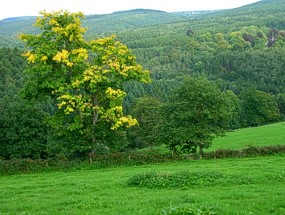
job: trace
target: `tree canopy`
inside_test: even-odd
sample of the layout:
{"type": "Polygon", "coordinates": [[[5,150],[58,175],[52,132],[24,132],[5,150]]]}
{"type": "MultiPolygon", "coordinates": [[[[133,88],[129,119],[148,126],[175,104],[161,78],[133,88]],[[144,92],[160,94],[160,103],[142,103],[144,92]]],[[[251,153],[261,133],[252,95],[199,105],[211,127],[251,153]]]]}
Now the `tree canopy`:
{"type": "Polygon", "coordinates": [[[48,98],[52,100],[57,107],[57,111],[50,117],[49,122],[52,127],[58,129],[59,133],[63,131],[72,132],[77,132],[87,143],[87,147],[93,148],[100,136],[98,136],[97,127],[102,127],[107,129],[116,130],[122,127],[130,127],[137,124],[137,120],[128,115],[124,115],[122,105],[123,99],[126,94],[123,89],[123,84],[130,80],[145,82],[150,82],[149,72],[136,62],[136,58],[126,46],[115,40],[115,36],[86,41],[83,36],[86,29],[81,26],[82,13],[70,13],[66,11],[60,11],[51,13],[42,12],[43,17],[38,18],[34,26],[40,27],[41,33],[37,35],[22,34],[20,38],[27,43],[27,51],[22,55],[26,57],[29,64],[27,69],[28,79],[23,92],[25,97],[44,100],[48,98]]]}
{"type": "MultiPolygon", "coordinates": [[[[37,29],[32,26],[37,17],[22,17],[0,20],[0,158],[44,158],[46,153],[50,157],[63,155],[68,159],[86,155],[86,151],[99,148],[110,148],[112,152],[126,149],[126,147],[140,147],[169,142],[173,137],[162,139],[157,135],[165,128],[163,136],[168,137],[167,124],[162,120],[167,113],[164,108],[172,103],[174,107],[176,101],[172,95],[172,90],[183,85],[185,75],[197,76],[202,75],[215,82],[227,101],[228,120],[223,122],[223,127],[230,129],[266,124],[284,120],[285,112],[285,78],[284,74],[285,58],[285,27],[284,22],[285,0],[262,1],[236,9],[219,11],[167,13],[161,11],[135,10],[103,15],[93,15],[85,17],[80,13],[73,14],[63,11],[52,13],[43,12],[36,22],[37,29]],[[150,75],[138,65],[150,70],[153,79],[151,84],[147,83],[150,75]],[[28,33],[21,36],[23,41],[15,40],[19,32],[28,33]],[[126,132],[125,128],[138,123],[140,126],[134,126],[126,132]],[[24,96],[27,100],[20,99],[19,93],[24,96]],[[22,68],[27,64],[26,74],[22,68]],[[25,57],[20,56],[23,51],[25,57]],[[128,115],[134,116],[137,120],[128,115]]],[[[184,149],[177,140],[176,149],[184,149]]]]}
{"type": "Polygon", "coordinates": [[[213,139],[218,136],[224,135],[226,122],[229,118],[229,112],[227,108],[227,100],[224,95],[216,85],[203,77],[188,77],[183,80],[181,84],[174,92],[168,103],[166,103],[163,109],[164,121],[162,128],[162,132],[161,136],[168,148],[174,151],[179,150],[186,152],[196,152],[199,147],[201,153],[204,148],[210,147],[213,139]]]}

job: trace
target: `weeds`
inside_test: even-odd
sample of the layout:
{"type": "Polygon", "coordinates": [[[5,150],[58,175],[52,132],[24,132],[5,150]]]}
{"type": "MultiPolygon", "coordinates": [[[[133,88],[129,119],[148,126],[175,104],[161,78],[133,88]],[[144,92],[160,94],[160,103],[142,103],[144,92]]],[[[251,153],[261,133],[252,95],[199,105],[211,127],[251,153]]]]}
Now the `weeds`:
{"type": "Polygon", "coordinates": [[[162,215],[211,215],[218,214],[212,208],[208,208],[195,205],[196,204],[192,204],[187,207],[181,208],[183,207],[170,207],[169,209],[165,210],[162,211],[162,215]]]}
{"type": "Polygon", "coordinates": [[[251,178],[245,176],[239,177],[227,175],[217,172],[196,172],[182,171],[184,172],[173,173],[175,174],[167,173],[158,173],[152,172],[148,173],[138,174],[130,178],[127,182],[128,186],[140,187],[155,188],[172,188],[187,187],[202,186],[206,186],[220,184],[243,184],[254,183],[254,180],[250,179],[251,178]]]}

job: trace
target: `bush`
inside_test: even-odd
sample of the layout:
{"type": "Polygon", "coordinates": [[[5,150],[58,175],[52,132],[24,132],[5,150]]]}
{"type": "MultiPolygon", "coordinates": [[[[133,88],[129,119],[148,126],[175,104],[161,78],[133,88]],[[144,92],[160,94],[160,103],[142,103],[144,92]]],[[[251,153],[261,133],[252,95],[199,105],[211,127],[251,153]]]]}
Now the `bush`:
{"type": "Polygon", "coordinates": [[[125,165],[129,166],[136,165],[141,165],[153,163],[160,163],[172,161],[176,160],[183,160],[182,156],[178,154],[163,153],[155,151],[149,151],[148,153],[140,152],[125,152],[115,153],[105,156],[94,156],[93,161],[94,161],[93,165],[100,168],[104,167],[117,166],[125,165]]]}
{"type": "Polygon", "coordinates": [[[204,153],[203,158],[207,159],[220,158],[229,158],[238,157],[242,157],[242,152],[239,150],[224,149],[220,149],[212,152],[204,153]]]}
{"type": "Polygon", "coordinates": [[[13,160],[8,160],[2,161],[0,159],[0,175],[1,175],[24,174],[48,171],[59,170],[63,171],[70,170],[77,168],[81,165],[83,164],[78,161],[58,160],[42,160],[20,159],[15,159],[13,160]]]}
{"type": "Polygon", "coordinates": [[[56,170],[65,171],[71,171],[80,168],[89,169],[102,168],[125,165],[126,166],[140,165],[152,163],[159,163],[177,160],[183,160],[182,156],[163,153],[154,151],[146,153],[128,152],[115,153],[107,155],[100,155],[94,156],[92,165],[88,165],[88,161],[74,160],[69,160],[64,157],[55,158],[55,159],[40,160],[22,159],[4,160],[0,160],[0,175],[22,174],[39,172],[56,170]]]}
{"type": "Polygon", "coordinates": [[[248,146],[248,147],[241,150],[221,149],[214,151],[206,153],[204,153],[203,158],[207,159],[220,158],[230,158],[243,157],[262,156],[274,155],[276,154],[285,153],[285,145],[275,145],[273,146],[266,146],[262,147],[252,146],[248,146]]]}
{"type": "Polygon", "coordinates": [[[204,186],[207,185],[212,185],[217,183],[221,180],[227,180],[228,176],[222,174],[217,172],[191,172],[185,171],[187,172],[179,172],[174,174],[166,173],[152,173],[154,172],[149,173],[139,174],[132,177],[127,181],[127,185],[130,186],[140,187],[155,188],[174,188],[187,186],[188,187],[200,185],[204,186]]]}

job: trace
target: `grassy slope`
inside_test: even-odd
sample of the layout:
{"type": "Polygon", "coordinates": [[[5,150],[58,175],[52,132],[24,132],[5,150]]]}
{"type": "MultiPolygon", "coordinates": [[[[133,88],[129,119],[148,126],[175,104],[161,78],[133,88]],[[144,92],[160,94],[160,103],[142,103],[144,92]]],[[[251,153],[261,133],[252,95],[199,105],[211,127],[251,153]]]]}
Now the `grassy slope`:
{"type": "Polygon", "coordinates": [[[89,171],[83,170],[67,173],[59,172],[10,176],[5,176],[0,178],[0,214],[94,214],[99,215],[114,214],[162,214],[162,210],[172,207],[188,207],[192,204],[212,208],[220,214],[285,214],[284,189],[285,178],[284,163],[284,155],[279,156],[251,158],[243,159],[205,160],[189,161],[133,167],[123,167],[89,171]],[[132,176],[150,171],[172,173],[183,171],[205,171],[210,172],[214,171],[235,177],[237,184],[221,181],[217,184],[202,186],[154,189],[127,187],[125,182],[132,176]],[[246,178],[251,180],[243,180],[246,178]]]}
{"type": "MultiPolygon", "coordinates": [[[[235,130],[231,132],[226,133],[226,136],[221,137],[214,139],[213,144],[209,149],[205,150],[207,152],[219,149],[241,149],[245,148],[249,146],[260,146],[281,145],[285,145],[285,122],[270,124],[258,127],[244,128],[235,130]]],[[[162,152],[168,152],[168,149],[164,146],[153,147],[153,149],[162,152]]],[[[138,150],[144,152],[142,151],[148,152],[151,148],[147,148],[143,149],[138,150]]]]}
{"type": "Polygon", "coordinates": [[[220,148],[227,149],[241,149],[248,146],[262,146],[277,145],[281,145],[285,144],[285,122],[280,122],[282,123],[277,123],[263,126],[250,128],[240,129],[230,132],[224,137],[218,138],[213,141],[213,146],[208,150],[215,150],[220,148]]]}

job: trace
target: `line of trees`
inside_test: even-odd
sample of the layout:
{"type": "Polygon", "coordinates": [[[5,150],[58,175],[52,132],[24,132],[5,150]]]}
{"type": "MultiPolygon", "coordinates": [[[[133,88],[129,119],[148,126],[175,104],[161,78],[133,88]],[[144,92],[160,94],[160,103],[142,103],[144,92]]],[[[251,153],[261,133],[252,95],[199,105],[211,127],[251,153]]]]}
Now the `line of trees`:
{"type": "Polygon", "coordinates": [[[285,114],[284,109],[285,99],[285,94],[280,94],[273,96],[270,94],[256,89],[252,87],[244,89],[238,96],[233,91],[229,90],[222,91],[219,83],[211,81],[199,76],[187,76],[178,81],[176,87],[168,92],[170,96],[166,99],[161,98],[156,94],[145,94],[145,96],[135,99],[134,104],[130,110],[132,114],[138,119],[140,126],[130,129],[129,133],[129,146],[140,148],[158,145],[165,144],[172,150],[180,150],[188,152],[196,152],[197,148],[203,149],[211,146],[212,138],[224,134],[224,130],[231,130],[244,127],[252,127],[277,122],[284,119],[285,114]],[[202,144],[201,146],[194,141],[195,139],[202,144]]]}

